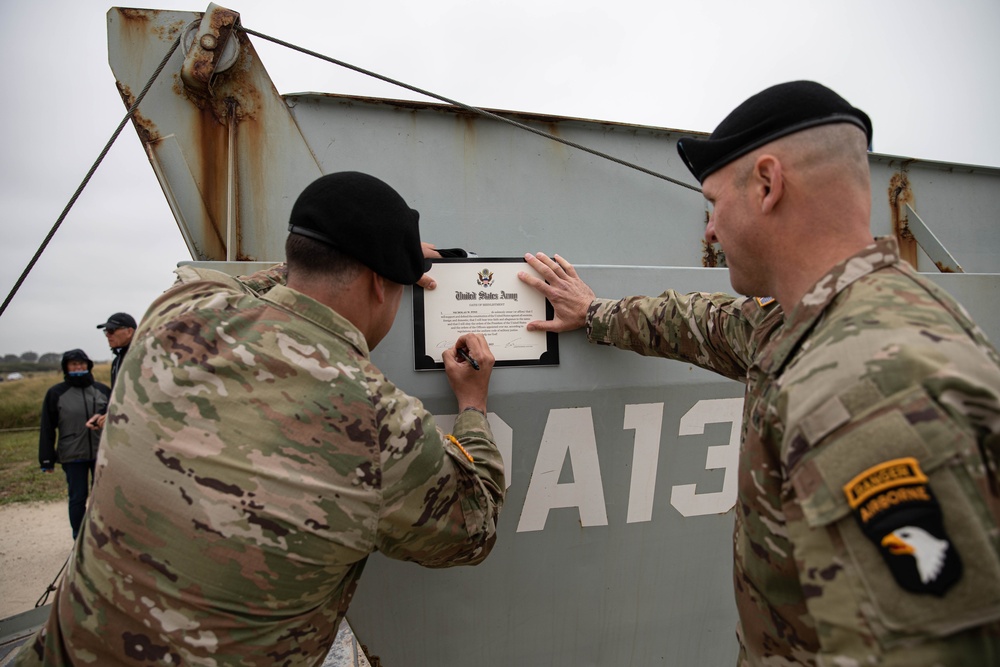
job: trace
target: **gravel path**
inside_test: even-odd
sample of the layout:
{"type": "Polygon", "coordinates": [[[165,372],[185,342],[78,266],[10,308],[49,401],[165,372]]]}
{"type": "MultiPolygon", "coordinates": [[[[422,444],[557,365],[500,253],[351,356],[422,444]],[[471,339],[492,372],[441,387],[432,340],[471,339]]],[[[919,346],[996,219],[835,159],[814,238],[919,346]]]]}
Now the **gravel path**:
{"type": "Polygon", "coordinates": [[[0,618],[5,618],[32,609],[58,573],[70,554],[73,543],[66,500],[49,503],[25,503],[0,506],[0,618]]]}

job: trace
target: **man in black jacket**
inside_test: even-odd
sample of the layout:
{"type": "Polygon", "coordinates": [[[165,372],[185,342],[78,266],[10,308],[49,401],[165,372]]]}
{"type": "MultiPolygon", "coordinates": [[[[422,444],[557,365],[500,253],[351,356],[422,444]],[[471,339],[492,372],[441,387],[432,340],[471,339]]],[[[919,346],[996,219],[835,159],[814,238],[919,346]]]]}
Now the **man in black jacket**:
{"type": "Polygon", "coordinates": [[[123,312],[112,314],[105,323],[97,325],[97,329],[103,329],[114,356],[111,368],[111,387],[114,387],[119,367],[130,346],[137,324],[132,316],[123,312]]]}
{"type": "MultiPolygon", "coordinates": [[[[111,368],[110,386],[113,390],[121,363],[129,348],[137,326],[135,319],[127,313],[120,312],[111,315],[105,323],[97,325],[97,329],[103,329],[109,345],[113,353],[111,368]]],[[[99,414],[94,415],[87,423],[87,427],[93,430],[101,430],[104,426],[106,415],[106,410],[102,410],[99,414]]]]}
{"type": "Polygon", "coordinates": [[[94,380],[92,373],[93,363],[82,349],[73,349],[64,353],[61,363],[65,380],[49,389],[43,403],[39,441],[39,463],[43,472],[53,472],[56,461],[62,465],[67,480],[70,523],[75,540],[81,526],[94,473],[100,433],[87,427],[89,418],[106,411],[110,391],[109,387],[94,380]]]}

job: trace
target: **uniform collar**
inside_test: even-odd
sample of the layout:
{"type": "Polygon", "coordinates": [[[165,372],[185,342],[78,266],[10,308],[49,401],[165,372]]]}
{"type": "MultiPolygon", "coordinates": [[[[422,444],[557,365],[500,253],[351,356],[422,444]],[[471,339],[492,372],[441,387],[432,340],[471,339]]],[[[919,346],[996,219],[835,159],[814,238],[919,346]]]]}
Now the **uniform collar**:
{"type": "Polygon", "coordinates": [[[307,320],[344,340],[366,358],[370,358],[370,352],[364,335],[349,321],[341,315],[327,306],[304,294],[284,285],[276,285],[259,297],[284,310],[293,312],[300,318],[307,320]]]}
{"type": "Polygon", "coordinates": [[[898,247],[895,237],[879,237],[873,243],[834,267],[811,288],[789,314],[780,332],[761,354],[757,364],[765,374],[777,374],[784,366],[795,351],[799,349],[808,333],[813,329],[828,307],[840,293],[855,281],[876,271],[900,263],[898,247]]]}

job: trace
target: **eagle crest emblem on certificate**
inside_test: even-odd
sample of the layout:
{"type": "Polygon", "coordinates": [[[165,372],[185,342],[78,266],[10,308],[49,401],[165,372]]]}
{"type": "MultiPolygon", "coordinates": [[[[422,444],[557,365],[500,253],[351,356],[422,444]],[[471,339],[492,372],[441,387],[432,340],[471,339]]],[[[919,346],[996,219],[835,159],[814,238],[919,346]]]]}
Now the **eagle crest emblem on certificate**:
{"type": "Polygon", "coordinates": [[[493,279],[494,273],[487,268],[485,268],[477,274],[477,284],[483,287],[490,287],[493,283],[493,279]]]}

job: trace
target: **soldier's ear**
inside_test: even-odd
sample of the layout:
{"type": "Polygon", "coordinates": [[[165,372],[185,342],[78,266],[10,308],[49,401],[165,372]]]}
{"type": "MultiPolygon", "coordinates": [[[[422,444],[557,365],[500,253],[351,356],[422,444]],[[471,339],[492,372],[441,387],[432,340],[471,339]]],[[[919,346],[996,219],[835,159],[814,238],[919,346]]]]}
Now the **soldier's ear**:
{"type": "Polygon", "coordinates": [[[761,213],[768,214],[772,212],[783,196],[783,171],[781,162],[775,155],[763,154],[756,159],[750,178],[751,184],[757,194],[761,213]]]}
{"type": "Polygon", "coordinates": [[[370,271],[371,279],[372,280],[371,285],[373,296],[380,305],[386,302],[386,290],[385,279],[374,271],[370,271]]]}

